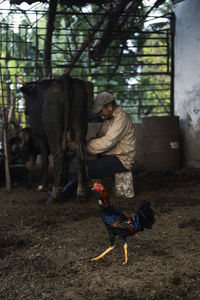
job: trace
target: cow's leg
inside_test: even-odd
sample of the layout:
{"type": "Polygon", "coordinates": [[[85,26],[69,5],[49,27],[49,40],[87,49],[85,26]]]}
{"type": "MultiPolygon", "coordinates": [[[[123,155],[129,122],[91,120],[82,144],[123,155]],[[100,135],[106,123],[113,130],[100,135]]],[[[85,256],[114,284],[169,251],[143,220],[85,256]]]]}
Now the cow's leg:
{"type": "Polygon", "coordinates": [[[27,174],[26,187],[28,189],[32,189],[32,173],[31,172],[27,170],[27,174]]]}
{"type": "Polygon", "coordinates": [[[86,199],[86,194],[85,190],[86,180],[85,163],[85,157],[84,152],[85,154],[84,147],[83,143],[79,143],[77,147],[76,154],[77,172],[78,179],[77,194],[77,199],[86,199]]]}
{"type": "Polygon", "coordinates": [[[47,203],[51,203],[55,201],[58,197],[59,195],[63,172],[64,164],[64,158],[62,145],[63,135],[63,122],[62,114],[63,110],[62,107],[58,107],[51,104],[48,108],[48,113],[49,111],[48,117],[45,115],[47,119],[44,119],[45,129],[48,139],[49,146],[51,154],[53,155],[54,169],[54,183],[53,187],[52,192],[47,202],[47,203]]]}
{"type": "Polygon", "coordinates": [[[37,188],[38,191],[43,191],[44,189],[48,184],[48,171],[49,161],[47,149],[44,149],[42,152],[41,156],[42,170],[42,177],[41,182],[39,186],[37,188]]]}
{"type": "Polygon", "coordinates": [[[77,198],[81,200],[86,198],[85,188],[87,179],[86,177],[85,164],[85,156],[84,145],[78,141],[76,140],[77,141],[70,142],[69,145],[70,149],[76,153],[76,158],[75,163],[76,161],[75,167],[77,175],[77,186],[76,190],[77,198]]]}
{"type": "Polygon", "coordinates": [[[33,171],[35,167],[35,165],[36,155],[30,155],[28,160],[26,162],[27,175],[27,187],[28,189],[32,188],[32,177],[33,171]]]}
{"type": "MultiPolygon", "coordinates": [[[[47,203],[51,203],[55,201],[58,197],[59,196],[60,188],[62,180],[63,170],[63,152],[61,148],[58,148],[58,151],[55,152],[53,151],[52,152],[54,160],[54,184],[51,195],[50,196],[47,202],[47,203]]],[[[55,150],[54,149],[52,146],[53,150],[55,150]]]]}
{"type": "MultiPolygon", "coordinates": [[[[43,191],[44,189],[44,187],[46,187],[48,183],[48,168],[49,164],[48,153],[48,145],[44,142],[41,140],[37,139],[37,141],[39,148],[39,152],[41,155],[41,176],[40,183],[37,188],[37,191],[43,191]]],[[[34,166],[35,164],[36,158],[38,153],[34,154],[34,166]]]]}

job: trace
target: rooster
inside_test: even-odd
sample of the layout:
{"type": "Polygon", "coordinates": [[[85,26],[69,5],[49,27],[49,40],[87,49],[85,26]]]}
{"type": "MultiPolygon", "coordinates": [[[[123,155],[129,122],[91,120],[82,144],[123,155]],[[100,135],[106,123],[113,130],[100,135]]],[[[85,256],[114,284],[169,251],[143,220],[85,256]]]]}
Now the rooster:
{"type": "Polygon", "coordinates": [[[125,260],[123,264],[127,264],[128,260],[127,242],[126,241],[127,236],[131,236],[138,232],[142,231],[146,228],[151,229],[155,221],[154,212],[151,208],[150,203],[144,200],[138,211],[134,217],[129,216],[126,212],[119,210],[109,202],[109,195],[107,189],[101,184],[96,182],[93,186],[92,190],[99,192],[100,199],[99,204],[101,208],[101,216],[104,223],[108,232],[110,241],[110,247],[100,255],[92,259],[92,261],[96,261],[104,257],[104,256],[115,248],[115,239],[117,235],[121,236],[124,242],[124,248],[125,260]]]}

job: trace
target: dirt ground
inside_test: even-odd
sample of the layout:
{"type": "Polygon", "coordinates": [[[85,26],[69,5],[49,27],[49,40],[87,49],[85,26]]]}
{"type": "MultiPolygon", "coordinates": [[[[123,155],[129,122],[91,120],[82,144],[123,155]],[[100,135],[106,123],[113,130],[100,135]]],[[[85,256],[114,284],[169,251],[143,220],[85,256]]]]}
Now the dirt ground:
{"type": "Polygon", "coordinates": [[[165,173],[139,173],[135,175],[134,182],[136,196],[130,199],[118,198],[111,194],[112,203],[133,215],[144,199],[150,201],[156,214],[156,222],[152,230],[146,230],[128,239],[128,265],[122,265],[124,258],[122,241],[118,238],[115,249],[101,260],[97,262],[91,261],[91,258],[96,256],[105,250],[109,245],[107,232],[100,218],[97,197],[90,196],[87,203],[79,203],[72,199],[54,204],[46,205],[47,192],[40,193],[21,186],[13,188],[10,194],[3,187],[0,188],[0,299],[49,299],[74,299],[78,300],[89,299],[131,299],[135,300],[150,299],[181,299],[196,300],[200,299],[200,261],[199,257],[200,241],[200,172],[196,170],[182,170],[177,172],[165,173]]]}

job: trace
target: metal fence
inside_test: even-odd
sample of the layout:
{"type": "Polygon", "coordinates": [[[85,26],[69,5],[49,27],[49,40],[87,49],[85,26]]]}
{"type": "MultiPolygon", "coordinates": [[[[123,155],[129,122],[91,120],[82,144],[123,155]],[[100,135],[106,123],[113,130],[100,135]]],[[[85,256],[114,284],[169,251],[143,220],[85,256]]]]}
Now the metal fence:
{"type": "MultiPolygon", "coordinates": [[[[57,13],[57,19],[62,20],[55,23],[55,28],[52,40],[51,59],[52,75],[57,76],[67,72],[73,77],[77,77],[93,83],[94,87],[94,98],[100,91],[108,91],[115,95],[118,103],[124,107],[131,115],[134,122],[140,121],[142,117],[151,116],[173,115],[173,35],[171,15],[153,17],[146,20],[143,29],[129,28],[128,20],[122,32],[115,32],[115,37],[99,62],[95,62],[91,56],[94,41],[99,39],[100,31],[94,32],[94,15],[90,12],[80,13],[73,11],[62,11],[57,13]],[[157,22],[162,22],[163,26],[158,29],[157,22]]],[[[39,80],[43,78],[44,60],[44,47],[46,27],[45,19],[47,11],[37,10],[23,12],[16,10],[10,10],[8,15],[3,17],[0,26],[0,62],[3,81],[2,88],[6,105],[10,106],[12,92],[17,99],[16,112],[22,119],[25,123],[23,100],[22,95],[19,90],[20,85],[16,81],[16,75],[27,81],[39,80]]],[[[2,111],[2,103],[0,94],[0,103],[2,111]]]]}

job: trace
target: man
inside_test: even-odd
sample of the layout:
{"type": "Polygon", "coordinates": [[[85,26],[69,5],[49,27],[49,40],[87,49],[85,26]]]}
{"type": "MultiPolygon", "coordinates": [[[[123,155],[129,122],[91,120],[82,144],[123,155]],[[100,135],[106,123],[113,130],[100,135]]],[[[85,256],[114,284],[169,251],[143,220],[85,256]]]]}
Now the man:
{"type": "MultiPolygon", "coordinates": [[[[119,172],[124,172],[132,170],[135,159],[135,136],[134,127],[129,115],[121,107],[116,105],[115,99],[109,92],[102,92],[97,97],[94,103],[92,113],[98,114],[104,118],[103,126],[102,127],[96,138],[89,140],[87,144],[87,153],[98,156],[95,159],[87,160],[88,179],[93,178],[101,178],[110,177],[119,172]]],[[[61,193],[71,193],[77,182],[76,174],[72,180],[64,187],[61,193]]]]}
{"type": "Polygon", "coordinates": [[[87,144],[87,151],[89,154],[98,155],[98,158],[93,160],[88,160],[88,178],[99,178],[110,177],[116,173],[121,172],[132,170],[135,158],[136,151],[135,150],[135,138],[134,127],[129,115],[123,110],[121,106],[117,106],[114,98],[111,94],[106,92],[101,92],[97,97],[94,103],[93,109],[93,113],[96,113],[100,115],[104,118],[103,126],[98,134],[98,137],[90,140],[87,144]]]}

